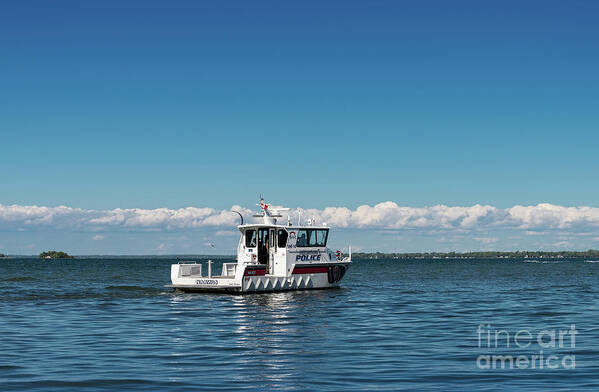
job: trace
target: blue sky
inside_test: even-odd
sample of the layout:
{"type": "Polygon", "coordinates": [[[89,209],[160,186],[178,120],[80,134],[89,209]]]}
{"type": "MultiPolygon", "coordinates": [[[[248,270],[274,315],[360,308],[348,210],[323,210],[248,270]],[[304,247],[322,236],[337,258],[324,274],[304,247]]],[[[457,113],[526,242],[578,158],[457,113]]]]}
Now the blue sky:
{"type": "MultiPolygon", "coordinates": [[[[251,207],[260,192],[279,205],[323,210],[331,205],[352,209],[388,201],[411,207],[488,205],[501,209],[545,203],[563,207],[597,206],[599,161],[597,157],[599,112],[599,27],[595,21],[599,6],[595,2],[509,1],[492,3],[475,1],[371,2],[119,2],[14,1],[0,4],[0,129],[2,144],[0,159],[0,205],[65,207],[95,210],[206,207],[225,211],[233,205],[251,207]]],[[[59,245],[82,252],[135,253],[155,247],[139,230],[126,233],[141,245],[128,249],[123,235],[106,229],[103,240],[84,246],[75,234],[85,236],[88,229],[66,227],[59,245]]],[[[0,237],[0,252],[36,251],[47,246],[41,230],[5,219],[0,237]]],[[[449,245],[466,249],[478,246],[514,247],[521,228],[512,234],[486,233],[495,242],[473,241],[474,232],[449,245]]],[[[575,229],[563,226],[537,243],[522,235],[522,247],[550,247],[575,229]]],[[[411,241],[423,250],[442,247],[441,236],[415,232],[411,241]]],[[[357,242],[359,236],[367,249],[378,238],[370,226],[355,234],[349,224],[344,239],[357,242]]],[[[565,247],[593,247],[595,240],[571,240],[565,247]]],[[[202,252],[196,237],[189,236],[188,248],[202,252]]],[[[400,240],[384,245],[386,250],[405,249],[400,240]]],[[[220,227],[202,229],[211,238],[220,227]]],[[[596,227],[580,229],[594,238],[596,227]]]]}

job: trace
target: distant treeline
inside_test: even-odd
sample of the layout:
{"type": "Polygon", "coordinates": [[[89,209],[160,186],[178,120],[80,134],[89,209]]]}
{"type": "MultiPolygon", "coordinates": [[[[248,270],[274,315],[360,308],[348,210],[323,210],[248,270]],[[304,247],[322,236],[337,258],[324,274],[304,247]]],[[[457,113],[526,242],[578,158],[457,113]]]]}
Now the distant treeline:
{"type": "Polygon", "coordinates": [[[557,252],[535,251],[521,251],[509,252],[495,251],[467,252],[463,253],[457,252],[452,252],[398,253],[384,253],[380,252],[370,253],[353,253],[353,257],[359,259],[405,259],[438,258],[520,258],[599,258],[599,250],[588,250],[586,251],[563,251],[557,252]]]}

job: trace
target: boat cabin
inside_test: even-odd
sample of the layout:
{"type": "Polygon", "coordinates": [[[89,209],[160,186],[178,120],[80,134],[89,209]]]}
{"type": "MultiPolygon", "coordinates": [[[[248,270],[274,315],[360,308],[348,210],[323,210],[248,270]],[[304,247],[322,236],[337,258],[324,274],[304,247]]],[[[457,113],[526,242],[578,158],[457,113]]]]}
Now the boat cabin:
{"type": "Polygon", "coordinates": [[[293,264],[301,263],[326,262],[333,260],[333,253],[326,248],[329,231],[329,227],[303,226],[287,226],[279,225],[249,224],[238,226],[241,233],[238,249],[238,262],[248,264],[258,264],[266,266],[266,274],[282,276],[288,275],[293,264]]]}

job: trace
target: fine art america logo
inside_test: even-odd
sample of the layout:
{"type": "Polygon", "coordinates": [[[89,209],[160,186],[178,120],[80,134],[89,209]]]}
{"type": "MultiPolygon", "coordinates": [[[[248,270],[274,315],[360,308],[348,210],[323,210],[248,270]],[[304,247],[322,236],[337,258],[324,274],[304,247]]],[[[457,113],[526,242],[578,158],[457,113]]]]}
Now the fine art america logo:
{"type": "Polygon", "coordinates": [[[476,364],[479,369],[576,369],[575,355],[571,353],[575,348],[577,331],[573,323],[568,329],[549,329],[536,331],[525,329],[510,331],[503,329],[493,329],[490,324],[482,324],[477,327],[478,348],[486,352],[477,357],[476,364]]]}

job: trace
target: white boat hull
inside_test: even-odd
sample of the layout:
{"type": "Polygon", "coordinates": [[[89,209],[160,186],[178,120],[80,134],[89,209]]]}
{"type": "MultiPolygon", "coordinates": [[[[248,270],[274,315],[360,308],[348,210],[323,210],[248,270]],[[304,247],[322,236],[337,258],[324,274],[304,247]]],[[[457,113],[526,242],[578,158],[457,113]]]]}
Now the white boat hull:
{"type": "Polygon", "coordinates": [[[338,262],[334,263],[319,263],[299,265],[295,265],[292,272],[289,276],[275,276],[265,274],[265,267],[248,265],[243,271],[239,271],[233,276],[216,276],[212,277],[198,276],[181,276],[181,264],[172,266],[171,276],[173,284],[168,286],[186,292],[222,292],[245,293],[268,292],[333,288],[338,286],[349,266],[350,262],[338,262]]]}

